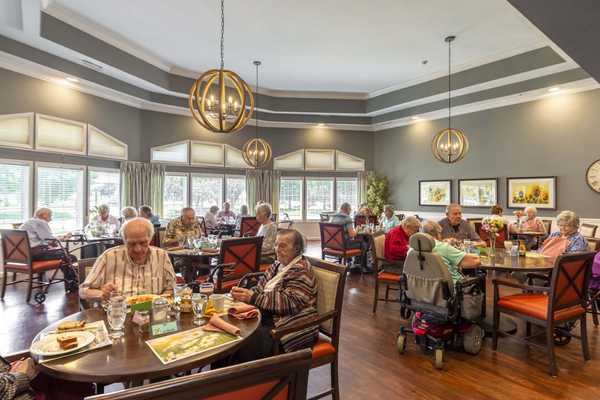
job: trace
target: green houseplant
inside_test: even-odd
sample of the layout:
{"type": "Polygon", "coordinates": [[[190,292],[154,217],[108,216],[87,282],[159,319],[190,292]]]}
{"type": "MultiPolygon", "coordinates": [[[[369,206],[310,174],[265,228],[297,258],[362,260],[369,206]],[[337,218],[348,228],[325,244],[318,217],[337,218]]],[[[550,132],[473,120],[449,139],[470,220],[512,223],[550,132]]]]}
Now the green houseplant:
{"type": "Polygon", "coordinates": [[[390,193],[388,187],[388,182],[385,176],[379,176],[375,174],[372,179],[367,185],[367,194],[368,202],[369,206],[378,217],[383,213],[384,206],[387,204],[390,193]]]}

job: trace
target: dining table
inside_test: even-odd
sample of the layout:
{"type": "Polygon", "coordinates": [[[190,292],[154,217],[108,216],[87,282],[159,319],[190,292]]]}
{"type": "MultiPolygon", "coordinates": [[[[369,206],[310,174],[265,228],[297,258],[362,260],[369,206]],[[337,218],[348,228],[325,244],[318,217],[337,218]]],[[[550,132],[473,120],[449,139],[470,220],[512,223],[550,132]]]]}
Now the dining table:
{"type": "MultiPolygon", "coordinates": [[[[260,312],[256,318],[245,320],[240,320],[227,314],[220,317],[241,330],[240,340],[219,346],[176,361],[165,364],[155,355],[146,341],[169,334],[155,335],[151,333],[140,333],[137,324],[131,323],[132,316],[128,312],[124,326],[124,335],[118,339],[112,339],[112,345],[62,358],[46,361],[39,364],[40,371],[53,377],[72,381],[108,384],[123,382],[137,382],[149,379],[159,378],[203,367],[233,353],[245,345],[254,332],[260,327],[261,321],[260,312]]],[[[34,338],[32,344],[40,340],[45,333],[54,331],[62,322],[85,320],[87,324],[101,320],[108,327],[106,312],[103,308],[97,307],[73,314],[45,328],[34,338]]],[[[193,324],[194,313],[179,313],[176,319],[178,332],[199,328],[193,324]]],[[[32,354],[34,360],[39,361],[39,357],[32,354]]]]}
{"type": "MultiPolygon", "coordinates": [[[[167,253],[171,259],[181,258],[185,258],[189,260],[189,264],[193,265],[194,262],[200,262],[203,269],[211,269],[216,267],[216,265],[211,265],[210,260],[211,257],[219,257],[220,249],[216,248],[217,252],[201,249],[197,250],[193,249],[180,249],[174,250],[166,249],[167,253]]],[[[183,277],[187,283],[192,282],[193,267],[191,268],[185,268],[183,277]]]]}

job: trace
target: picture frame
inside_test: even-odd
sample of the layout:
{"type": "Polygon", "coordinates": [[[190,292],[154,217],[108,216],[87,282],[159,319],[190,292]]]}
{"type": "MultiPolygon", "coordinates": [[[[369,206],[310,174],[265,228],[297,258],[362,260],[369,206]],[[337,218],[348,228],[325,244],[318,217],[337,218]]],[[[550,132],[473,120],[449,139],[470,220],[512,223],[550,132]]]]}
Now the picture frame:
{"type": "Polygon", "coordinates": [[[419,206],[446,206],[452,202],[452,189],[451,180],[429,180],[425,181],[419,181],[419,206]]]}
{"type": "Polygon", "coordinates": [[[556,187],[556,176],[548,177],[537,177],[507,178],[507,208],[523,208],[527,206],[534,206],[538,209],[557,210],[556,187]]]}
{"type": "Polygon", "coordinates": [[[498,204],[498,178],[487,178],[483,179],[462,179],[458,180],[459,205],[462,207],[489,207],[498,204]]]}

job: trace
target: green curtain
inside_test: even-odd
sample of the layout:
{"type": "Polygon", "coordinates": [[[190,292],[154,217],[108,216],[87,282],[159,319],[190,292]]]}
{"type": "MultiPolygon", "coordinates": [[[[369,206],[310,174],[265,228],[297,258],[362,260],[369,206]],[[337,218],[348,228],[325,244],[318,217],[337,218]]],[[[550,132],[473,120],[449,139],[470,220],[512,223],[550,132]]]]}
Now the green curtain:
{"type": "Polygon", "coordinates": [[[272,171],[272,196],[271,203],[273,212],[278,214],[277,217],[276,222],[280,221],[280,216],[278,211],[279,209],[279,197],[280,193],[281,175],[281,171],[272,171]]]}
{"type": "Polygon", "coordinates": [[[120,175],[121,207],[131,206],[137,209],[142,205],[148,205],[152,207],[155,214],[162,216],[163,210],[163,197],[165,170],[166,166],[162,164],[145,164],[134,162],[121,162],[120,175]]]}
{"type": "Polygon", "coordinates": [[[359,200],[359,204],[363,202],[368,202],[367,193],[368,186],[368,182],[372,179],[374,175],[374,171],[360,171],[357,175],[359,200]]]}
{"type": "Polygon", "coordinates": [[[247,170],[246,174],[247,200],[250,214],[255,215],[254,207],[260,199],[270,204],[271,204],[273,212],[277,212],[279,205],[279,189],[281,177],[281,171],[253,170],[247,170]]]}
{"type": "Polygon", "coordinates": [[[255,211],[254,208],[257,202],[259,201],[257,187],[257,180],[256,175],[253,170],[246,170],[246,193],[247,199],[248,211],[250,215],[255,215],[255,211]]]}

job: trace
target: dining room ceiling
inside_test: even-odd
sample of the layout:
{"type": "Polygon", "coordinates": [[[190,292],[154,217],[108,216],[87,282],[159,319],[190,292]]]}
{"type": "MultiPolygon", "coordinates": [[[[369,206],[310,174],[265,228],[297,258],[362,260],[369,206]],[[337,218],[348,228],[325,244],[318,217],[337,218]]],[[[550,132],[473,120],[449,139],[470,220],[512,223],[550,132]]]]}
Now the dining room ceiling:
{"type": "MultiPolygon", "coordinates": [[[[448,49],[445,37],[456,34],[457,39],[452,45],[452,66],[481,64],[544,45],[544,38],[520,21],[505,0],[463,0],[454,2],[446,0],[374,0],[367,2],[356,0],[303,1],[281,0],[225,0],[225,68],[236,72],[251,84],[255,81],[254,60],[261,60],[260,87],[282,91],[356,93],[368,94],[416,81],[448,71],[448,49]]],[[[220,2],[216,0],[127,0],[44,0],[42,9],[60,10],[87,33],[101,32],[120,44],[121,48],[132,48],[172,73],[193,77],[220,65],[220,2]]]]}

